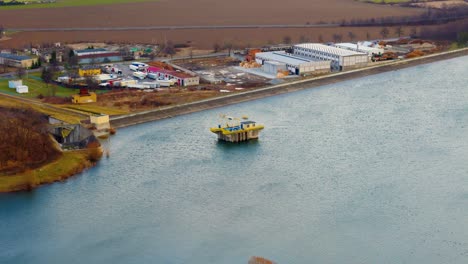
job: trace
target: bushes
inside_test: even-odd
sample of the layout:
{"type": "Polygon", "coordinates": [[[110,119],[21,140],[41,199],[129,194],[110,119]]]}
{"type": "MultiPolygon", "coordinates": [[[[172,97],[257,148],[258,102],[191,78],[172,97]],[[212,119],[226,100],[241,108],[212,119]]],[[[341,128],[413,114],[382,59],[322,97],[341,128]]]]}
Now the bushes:
{"type": "Polygon", "coordinates": [[[87,145],[88,155],[87,159],[91,162],[94,163],[98,161],[99,161],[102,156],[103,153],[99,143],[98,141],[94,141],[92,142],[91,142],[87,145]]]}

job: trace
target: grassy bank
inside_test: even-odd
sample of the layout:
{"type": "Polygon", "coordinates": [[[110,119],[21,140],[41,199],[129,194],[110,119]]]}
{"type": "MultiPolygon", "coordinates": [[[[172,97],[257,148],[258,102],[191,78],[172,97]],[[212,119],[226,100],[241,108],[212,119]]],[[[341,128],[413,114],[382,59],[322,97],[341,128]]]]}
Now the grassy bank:
{"type": "MultiPolygon", "coordinates": [[[[87,150],[68,151],[63,153],[60,158],[37,169],[33,170],[29,170],[19,174],[13,175],[0,175],[0,192],[9,192],[33,189],[39,185],[64,180],[94,165],[94,161],[90,161],[90,157],[92,151],[96,151],[96,149],[85,149],[87,150]]],[[[98,149],[100,153],[102,151],[98,149]]]]}

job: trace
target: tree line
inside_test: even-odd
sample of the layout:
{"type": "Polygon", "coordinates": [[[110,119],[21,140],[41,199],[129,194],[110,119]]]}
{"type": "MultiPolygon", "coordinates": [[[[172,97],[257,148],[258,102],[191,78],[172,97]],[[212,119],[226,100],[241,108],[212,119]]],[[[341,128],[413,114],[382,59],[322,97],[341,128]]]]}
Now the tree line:
{"type": "Polygon", "coordinates": [[[397,16],[377,18],[359,19],[352,19],[348,21],[344,19],[338,23],[341,26],[366,27],[369,26],[392,26],[403,25],[407,26],[416,25],[428,25],[441,24],[449,22],[463,19],[468,18],[468,6],[452,6],[450,7],[444,7],[440,9],[434,9],[430,8],[421,14],[414,16],[397,16]]]}

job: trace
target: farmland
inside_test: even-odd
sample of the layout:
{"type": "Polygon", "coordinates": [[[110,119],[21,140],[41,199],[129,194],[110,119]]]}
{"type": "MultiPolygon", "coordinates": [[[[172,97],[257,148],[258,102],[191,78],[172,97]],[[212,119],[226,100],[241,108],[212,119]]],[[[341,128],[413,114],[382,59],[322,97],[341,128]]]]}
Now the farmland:
{"type": "MultiPolygon", "coordinates": [[[[24,9],[47,8],[72,7],[81,6],[89,6],[115,4],[123,3],[138,2],[147,2],[153,0],[65,0],[51,1],[48,3],[42,3],[38,0],[18,0],[15,2],[26,2],[29,4],[22,5],[18,5],[4,6],[0,7],[0,10],[5,9],[5,10],[24,9]]],[[[12,1],[4,1],[7,3],[12,1]]]]}
{"type": "MultiPolygon", "coordinates": [[[[32,9],[0,10],[0,22],[6,29],[37,28],[95,28],[166,26],[199,26],[222,25],[270,25],[277,24],[288,25],[295,24],[338,23],[344,19],[413,15],[419,13],[421,9],[369,4],[351,0],[291,0],[286,4],[278,0],[259,0],[255,1],[245,0],[232,1],[224,0],[202,0],[198,1],[184,0],[171,0],[169,1],[154,1],[129,4],[115,2],[111,5],[62,7],[52,8],[32,9]]],[[[293,39],[305,35],[316,39],[322,34],[324,39],[336,32],[346,30],[333,28],[281,29],[259,29],[218,29],[153,30],[95,31],[21,32],[13,35],[12,39],[0,42],[0,47],[17,47],[31,42],[38,43],[57,41],[67,42],[86,41],[104,41],[142,43],[157,43],[168,39],[178,43],[190,41],[196,46],[204,48],[212,47],[213,43],[227,41],[248,44],[274,42],[278,42],[286,35],[290,35],[293,39]]],[[[359,28],[359,32],[365,35],[367,29],[359,28]]]]}

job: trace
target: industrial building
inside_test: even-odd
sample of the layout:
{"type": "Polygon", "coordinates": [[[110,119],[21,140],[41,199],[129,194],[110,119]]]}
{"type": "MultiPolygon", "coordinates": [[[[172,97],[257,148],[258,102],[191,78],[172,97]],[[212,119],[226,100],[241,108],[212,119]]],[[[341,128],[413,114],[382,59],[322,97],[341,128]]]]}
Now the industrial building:
{"type": "Polygon", "coordinates": [[[6,65],[11,67],[22,68],[31,68],[35,62],[36,64],[38,59],[38,58],[27,56],[10,54],[8,53],[0,53],[0,65],[6,65]]]}
{"type": "Polygon", "coordinates": [[[81,64],[102,63],[124,61],[122,55],[118,52],[111,51],[101,48],[97,49],[93,49],[75,50],[74,53],[78,58],[78,63],[81,64]]]}
{"type": "Polygon", "coordinates": [[[375,55],[381,55],[385,52],[383,48],[373,47],[366,46],[359,43],[355,44],[356,43],[338,43],[334,45],[334,46],[339,48],[368,54],[368,57],[372,57],[375,55]]]}
{"type": "Polygon", "coordinates": [[[302,57],[291,54],[284,51],[277,51],[275,52],[261,52],[255,54],[255,59],[257,63],[263,65],[262,68],[265,72],[276,75],[280,71],[286,70],[292,73],[297,75],[307,73],[316,73],[329,72],[331,68],[331,60],[321,60],[302,56],[302,57]]]}
{"type": "Polygon", "coordinates": [[[307,43],[295,45],[293,51],[294,55],[311,59],[326,60],[330,60],[333,69],[343,70],[365,66],[367,65],[368,61],[368,55],[365,53],[358,52],[340,48],[317,43],[307,43]]]}

